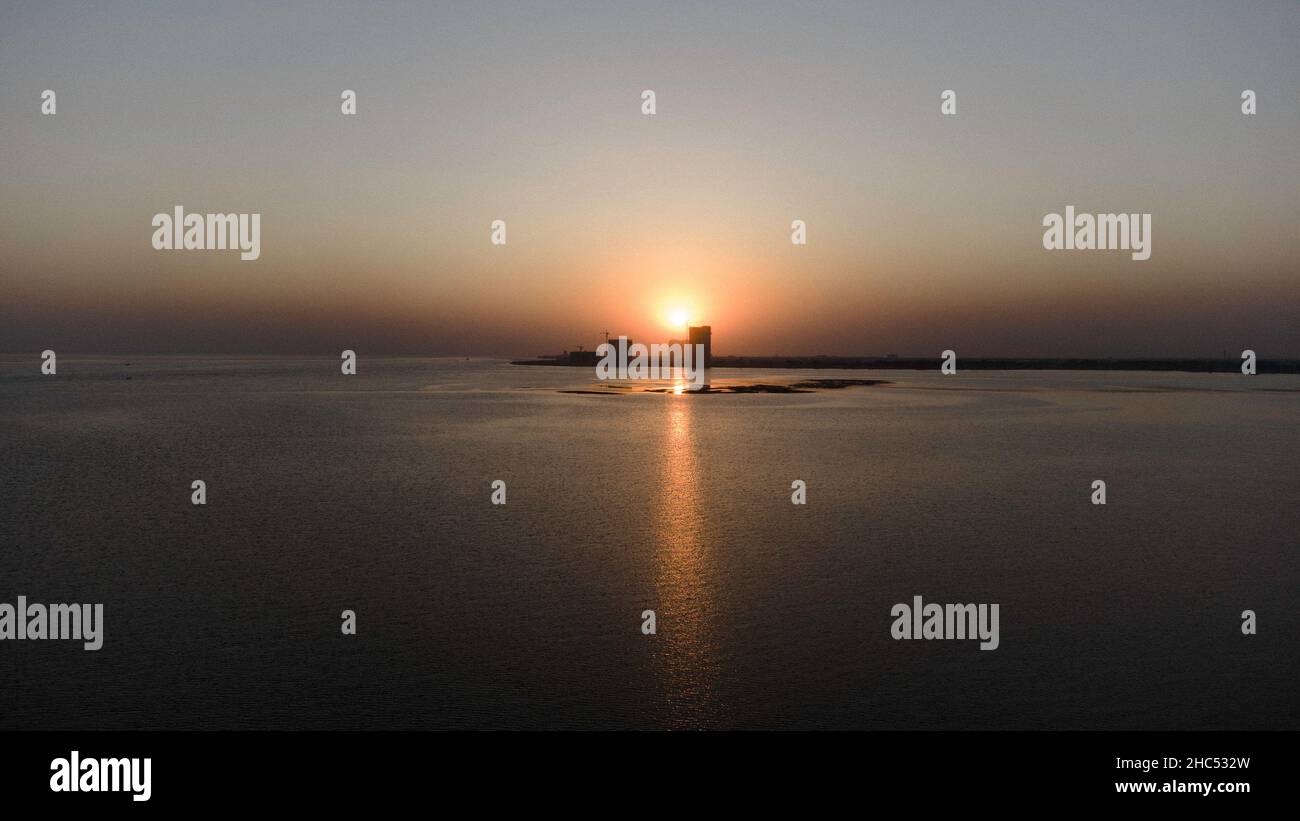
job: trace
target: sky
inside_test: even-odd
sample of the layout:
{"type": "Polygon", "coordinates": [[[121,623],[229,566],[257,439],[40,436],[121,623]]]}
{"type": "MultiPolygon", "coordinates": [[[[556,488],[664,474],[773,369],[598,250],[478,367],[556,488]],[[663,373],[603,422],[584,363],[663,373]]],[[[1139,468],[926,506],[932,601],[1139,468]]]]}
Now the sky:
{"type": "Polygon", "coordinates": [[[1159,2],[600,3],[6,3],[0,7],[0,352],[180,353],[533,355],[598,344],[604,331],[650,341],[682,336],[669,314],[712,326],[715,353],[968,356],[1217,356],[1251,347],[1263,358],[1300,357],[1300,237],[1295,210],[1300,170],[1300,2],[1159,2]],[[152,218],[180,204],[187,212],[260,213],[261,258],[243,262],[237,252],[154,250],[152,218]],[[1087,213],[1151,213],[1152,258],[1137,262],[1125,251],[1045,251],[1042,218],[1070,206],[1087,213]],[[1241,114],[1241,90],[1256,91],[1258,114],[1241,114]],[[356,90],[357,114],[340,113],[342,90],[356,90]],[[807,223],[807,245],[790,243],[794,219],[807,223]],[[41,114],[42,90],[57,92],[56,114],[41,114]],[[940,94],[955,91],[957,114],[940,114],[940,94]],[[490,243],[495,219],[507,222],[506,245],[490,243]],[[644,89],[655,91],[656,113],[642,114],[644,89]]]}

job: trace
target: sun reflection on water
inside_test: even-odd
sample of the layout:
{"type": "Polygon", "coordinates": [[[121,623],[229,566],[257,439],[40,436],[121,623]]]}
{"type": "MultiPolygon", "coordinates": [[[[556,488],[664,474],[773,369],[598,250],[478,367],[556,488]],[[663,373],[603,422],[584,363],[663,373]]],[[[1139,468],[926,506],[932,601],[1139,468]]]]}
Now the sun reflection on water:
{"type": "Polygon", "coordinates": [[[696,434],[692,422],[695,398],[679,395],[687,386],[679,382],[665,405],[667,416],[661,450],[663,476],[661,497],[656,515],[658,618],[658,653],[665,725],[676,727],[699,727],[715,712],[717,659],[712,620],[714,609],[711,558],[703,531],[704,522],[700,483],[702,466],[696,434]]]}

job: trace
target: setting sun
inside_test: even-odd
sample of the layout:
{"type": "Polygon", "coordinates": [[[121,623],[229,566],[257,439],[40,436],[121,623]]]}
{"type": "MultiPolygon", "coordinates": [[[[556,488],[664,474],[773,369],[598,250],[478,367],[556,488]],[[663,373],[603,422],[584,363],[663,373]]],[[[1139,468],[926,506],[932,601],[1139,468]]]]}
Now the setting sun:
{"type": "Polygon", "coordinates": [[[670,310],[668,314],[669,323],[672,327],[679,328],[686,328],[689,321],[689,315],[686,310],[678,308],[670,310]]]}

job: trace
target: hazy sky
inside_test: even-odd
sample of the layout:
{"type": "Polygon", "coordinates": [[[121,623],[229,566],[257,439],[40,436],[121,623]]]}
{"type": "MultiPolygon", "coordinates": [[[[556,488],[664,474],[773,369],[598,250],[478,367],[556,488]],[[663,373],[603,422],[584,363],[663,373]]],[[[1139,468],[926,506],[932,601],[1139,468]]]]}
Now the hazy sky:
{"type": "Polygon", "coordinates": [[[1212,355],[1252,347],[1264,358],[1300,355],[1300,46],[1300,3],[1085,3],[603,3],[4,3],[0,14],[0,351],[137,352],[536,354],[599,341],[603,329],[650,341],[676,335],[663,318],[674,307],[713,327],[717,353],[1048,355],[1212,355]],[[1080,211],[1152,213],[1152,258],[1142,263],[1119,251],[1051,252],[1042,249],[1042,217],[1072,204],[1080,211]],[[261,213],[261,259],[220,251],[154,251],[151,218],[182,204],[188,211],[261,213]],[[340,114],[342,89],[358,92],[358,115],[340,114]],[[939,114],[942,90],[957,91],[957,116],[939,114]],[[791,220],[807,222],[808,245],[790,244],[791,220]],[[507,221],[507,245],[489,243],[491,221],[507,221]],[[1242,89],[1258,93],[1258,114],[1241,114],[1242,89]],[[57,114],[41,115],[41,91],[57,91],[57,114]],[[641,114],[641,90],[657,92],[657,114],[641,114]]]}

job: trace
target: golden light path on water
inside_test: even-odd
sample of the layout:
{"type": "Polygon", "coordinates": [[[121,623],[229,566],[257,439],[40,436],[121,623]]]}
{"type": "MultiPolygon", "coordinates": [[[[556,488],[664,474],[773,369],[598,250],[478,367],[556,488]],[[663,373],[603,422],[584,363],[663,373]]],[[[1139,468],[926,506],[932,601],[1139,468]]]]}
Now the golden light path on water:
{"type": "Polygon", "coordinates": [[[707,717],[716,714],[717,651],[713,631],[712,556],[705,536],[700,482],[703,465],[692,418],[698,398],[682,395],[687,383],[679,379],[665,398],[666,421],[660,451],[662,475],[661,496],[654,525],[657,543],[657,652],[663,696],[663,722],[669,727],[695,727],[707,722],[707,717]]]}

